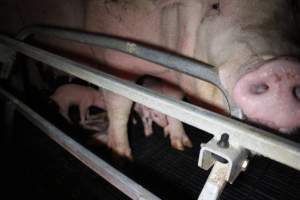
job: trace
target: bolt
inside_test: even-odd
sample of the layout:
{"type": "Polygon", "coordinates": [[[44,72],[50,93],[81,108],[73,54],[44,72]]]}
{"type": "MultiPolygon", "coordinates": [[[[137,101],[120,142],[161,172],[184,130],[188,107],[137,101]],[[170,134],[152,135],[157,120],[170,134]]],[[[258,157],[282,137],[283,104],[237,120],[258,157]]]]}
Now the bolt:
{"type": "Polygon", "coordinates": [[[226,133],[225,133],[221,135],[221,138],[219,142],[217,143],[219,147],[224,148],[229,148],[229,135],[226,133]]]}

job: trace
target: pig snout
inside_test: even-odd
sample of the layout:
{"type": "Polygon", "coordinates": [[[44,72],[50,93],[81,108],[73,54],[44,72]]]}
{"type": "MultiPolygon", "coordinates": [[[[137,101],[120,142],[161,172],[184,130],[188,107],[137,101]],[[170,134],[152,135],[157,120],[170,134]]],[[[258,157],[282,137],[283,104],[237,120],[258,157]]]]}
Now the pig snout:
{"type": "Polygon", "coordinates": [[[237,104],[243,111],[246,116],[252,121],[274,129],[276,129],[283,133],[292,133],[293,130],[300,127],[300,62],[289,58],[281,58],[270,61],[264,64],[257,69],[242,76],[235,86],[233,93],[233,97],[237,104]]]}

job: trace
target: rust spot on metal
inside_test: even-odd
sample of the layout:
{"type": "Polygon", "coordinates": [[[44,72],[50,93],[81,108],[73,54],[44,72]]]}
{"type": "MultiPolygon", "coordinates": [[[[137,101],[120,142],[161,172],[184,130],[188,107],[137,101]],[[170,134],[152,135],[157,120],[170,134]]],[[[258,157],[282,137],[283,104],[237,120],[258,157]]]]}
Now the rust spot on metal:
{"type": "Polygon", "coordinates": [[[135,43],[132,43],[128,42],[127,45],[127,47],[126,47],[129,52],[131,53],[135,53],[137,49],[137,47],[135,43]]]}

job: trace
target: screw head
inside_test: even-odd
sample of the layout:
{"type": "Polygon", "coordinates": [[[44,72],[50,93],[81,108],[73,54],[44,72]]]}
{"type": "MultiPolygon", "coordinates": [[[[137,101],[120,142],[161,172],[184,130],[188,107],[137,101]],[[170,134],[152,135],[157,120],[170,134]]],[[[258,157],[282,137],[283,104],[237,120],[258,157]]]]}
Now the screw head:
{"type": "Polygon", "coordinates": [[[229,148],[229,135],[227,133],[223,133],[221,136],[221,138],[218,143],[217,143],[219,147],[224,148],[229,148]]]}

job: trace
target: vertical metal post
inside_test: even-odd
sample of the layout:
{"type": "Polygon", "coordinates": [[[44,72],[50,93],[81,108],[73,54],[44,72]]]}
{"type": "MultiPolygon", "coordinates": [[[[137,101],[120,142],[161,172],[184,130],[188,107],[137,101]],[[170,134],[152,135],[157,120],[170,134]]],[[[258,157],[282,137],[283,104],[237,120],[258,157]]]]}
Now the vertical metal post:
{"type": "Polygon", "coordinates": [[[198,199],[199,200],[217,200],[221,194],[222,193],[227,181],[226,180],[227,175],[229,168],[228,169],[228,164],[224,164],[220,162],[216,161],[206,182],[204,186],[198,199]]]}

